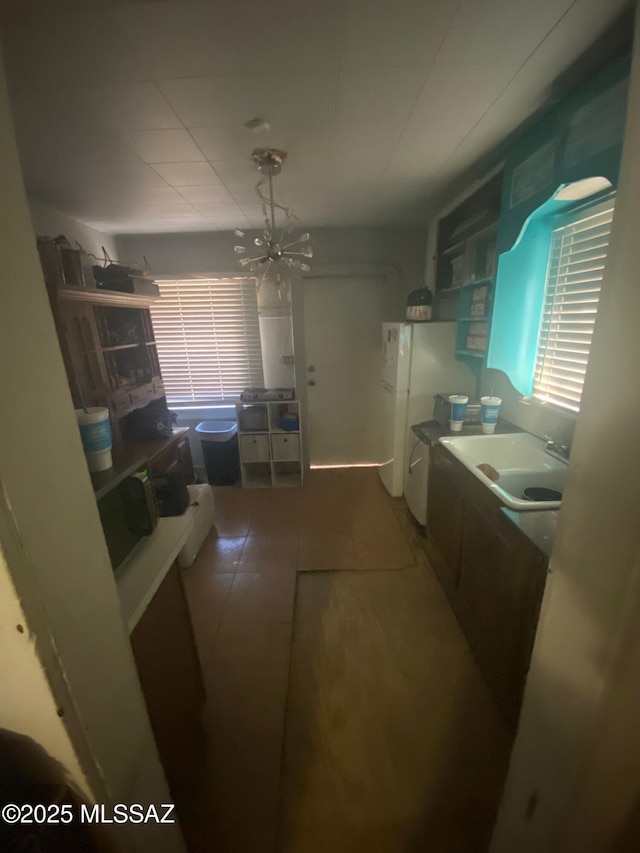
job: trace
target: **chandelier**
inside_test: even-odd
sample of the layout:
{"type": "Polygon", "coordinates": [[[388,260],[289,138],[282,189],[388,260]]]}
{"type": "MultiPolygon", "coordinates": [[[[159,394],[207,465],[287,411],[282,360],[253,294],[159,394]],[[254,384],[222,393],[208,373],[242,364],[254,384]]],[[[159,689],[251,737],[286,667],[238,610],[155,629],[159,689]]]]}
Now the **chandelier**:
{"type": "MultiPolygon", "coordinates": [[[[262,177],[256,186],[256,190],[261,202],[265,225],[262,236],[255,237],[249,247],[239,244],[234,246],[235,254],[243,256],[238,259],[240,267],[263,272],[258,286],[260,287],[273,265],[277,280],[281,282],[281,271],[291,268],[306,272],[311,269],[306,260],[313,257],[310,233],[304,232],[294,239],[296,230],[303,225],[290,208],[277,203],[274,198],[273,185],[273,177],[281,172],[282,165],[287,156],[287,152],[273,148],[256,148],[251,155],[262,177]],[[276,223],[276,211],[282,211],[283,224],[279,227],[276,223]],[[264,193],[265,184],[268,188],[268,197],[264,193]]],[[[244,231],[237,229],[233,233],[241,239],[246,236],[244,231]]]]}

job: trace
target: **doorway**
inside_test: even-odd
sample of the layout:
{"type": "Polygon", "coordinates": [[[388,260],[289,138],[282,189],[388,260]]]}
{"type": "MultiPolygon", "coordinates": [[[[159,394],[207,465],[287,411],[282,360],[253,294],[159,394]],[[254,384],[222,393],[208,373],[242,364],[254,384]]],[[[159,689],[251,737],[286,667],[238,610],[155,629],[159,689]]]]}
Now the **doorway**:
{"type": "Polygon", "coordinates": [[[302,284],[304,334],[304,373],[300,380],[305,386],[307,405],[307,436],[311,467],[377,464],[381,461],[381,438],[378,413],[381,352],[381,330],[387,299],[386,288],[387,276],[383,273],[365,275],[313,276],[305,278],[302,284]]]}

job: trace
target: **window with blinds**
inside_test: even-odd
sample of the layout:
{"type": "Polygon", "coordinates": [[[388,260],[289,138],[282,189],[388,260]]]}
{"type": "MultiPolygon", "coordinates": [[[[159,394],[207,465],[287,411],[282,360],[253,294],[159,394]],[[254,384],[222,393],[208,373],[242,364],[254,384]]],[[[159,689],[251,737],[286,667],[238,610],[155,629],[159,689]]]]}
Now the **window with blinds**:
{"type": "Polygon", "coordinates": [[[238,397],[245,387],[262,387],[264,383],[255,280],[251,278],[233,279],[190,279],[158,282],[161,298],[150,308],[166,395],[169,404],[204,404],[231,400],[238,397]]]}
{"type": "Polygon", "coordinates": [[[579,411],[583,386],[587,368],[610,237],[614,208],[614,199],[611,195],[607,200],[563,216],[562,225],[553,231],[542,318],[538,341],[533,390],[534,397],[575,412],[579,411]]]}

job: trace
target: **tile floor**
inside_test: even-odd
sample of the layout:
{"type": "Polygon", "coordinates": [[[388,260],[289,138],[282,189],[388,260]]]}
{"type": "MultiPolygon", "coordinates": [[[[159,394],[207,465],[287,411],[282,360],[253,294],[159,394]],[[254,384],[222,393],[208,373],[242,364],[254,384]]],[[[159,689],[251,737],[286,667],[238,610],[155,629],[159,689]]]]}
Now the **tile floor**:
{"type": "Polygon", "coordinates": [[[189,807],[185,833],[191,853],[325,853],[408,853],[412,851],[482,851],[486,848],[507,765],[510,740],[421,547],[402,500],[388,498],[374,469],[310,471],[302,489],[268,490],[216,489],[216,525],[193,566],[183,573],[208,695],[203,721],[208,743],[197,793],[189,807]]]}

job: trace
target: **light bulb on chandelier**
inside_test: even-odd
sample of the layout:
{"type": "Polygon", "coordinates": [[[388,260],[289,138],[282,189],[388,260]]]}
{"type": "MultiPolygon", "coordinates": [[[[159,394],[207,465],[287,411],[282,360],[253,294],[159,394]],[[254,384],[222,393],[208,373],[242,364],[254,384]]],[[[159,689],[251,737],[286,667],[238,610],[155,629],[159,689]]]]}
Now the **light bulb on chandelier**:
{"type": "MultiPolygon", "coordinates": [[[[251,156],[263,176],[256,186],[256,191],[260,199],[265,223],[262,237],[255,237],[248,246],[239,244],[234,246],[234,253],[245,256],[237,259],[241,267],[262,272],[258,286],[260,286],[275,265],[279,293],[282,279],[281,271],[289,269],[309,272],[311,268],[302,258],[309,259],[313,257],[313,249],[311,245],[300,245],[311,242],[311,236],[307,231],[295,238],[295,230],[302,225],[291,209],[276,202],[273,189],[273,177],[281,172],[282,165],[287,156],[287,152],[272,148],[258,148],[253,151],[251,156]],[[284,218],[282,226],[276,224],[276,210],[282,211],[284,218]],[[261,249],[262,253],[254,255],[253,246],[261,249]],[[268,188],[268,197],[261,190],[266,184],[268,188]],[[284,243],[285,237],[294,239],[284,243]]],[[[239,238],[246,238],[246,233],[240,229],[236,229],[233,234],[239,238]]]]}

